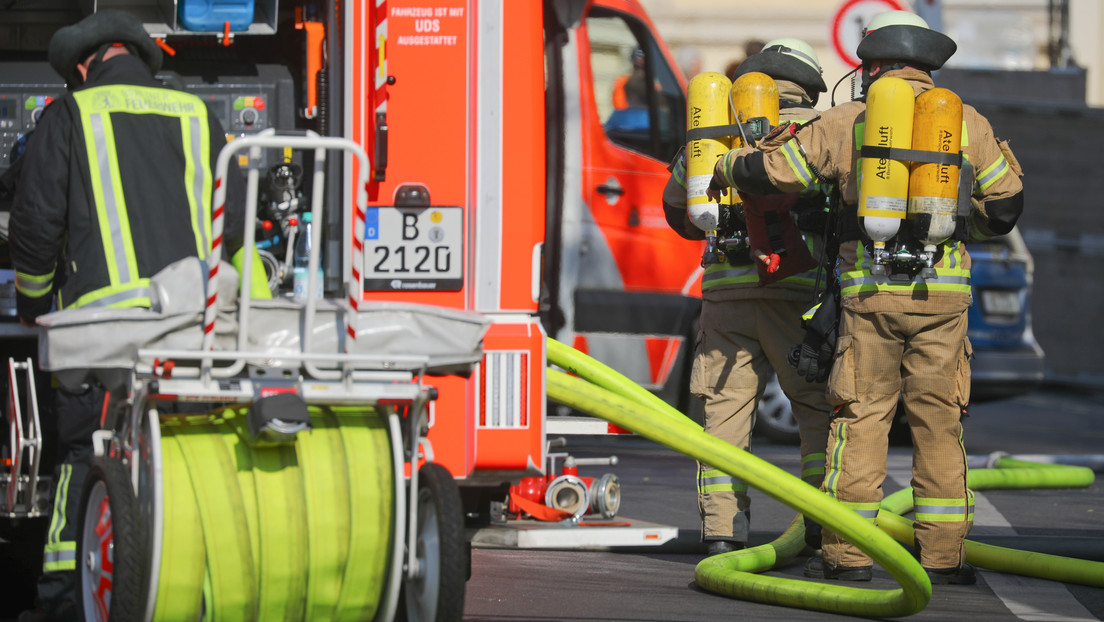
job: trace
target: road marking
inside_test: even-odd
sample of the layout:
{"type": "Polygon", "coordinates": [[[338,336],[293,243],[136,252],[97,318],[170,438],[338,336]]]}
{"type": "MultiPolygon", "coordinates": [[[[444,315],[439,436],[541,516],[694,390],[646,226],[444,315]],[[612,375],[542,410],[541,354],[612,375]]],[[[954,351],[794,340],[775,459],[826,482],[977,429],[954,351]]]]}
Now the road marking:
{"type": "MultiPolygon", "coordinates": [[[[1099,620],[1077,600],[1064,584],[1058,582],[988,571],[979,570],[987,585],[1017,619],[1033,622],[1095,622],[1099,620]]],[[[980,492],[975,491],[975,506],[974,523],[970,536],[998,536],[1017,535],[1015,529],[992,503],[980,492]]],[[[911,486],[911,456],[906,454],[891,455],[887,462],[887,477],[901,487],[911,486]]]]}
{"type": "MultiPolygon", "coordinates": [[[[1064,584],[1053,581],[987,571],[981,571],[986,583],[1017,618],[1031,622],[1065,622],[1098,620],[1072,595],[1064,584]]],[[[981,492],[975,492],[975,523],[970,535],[1016,535],[1015,529],[991,502],[981,492]]]]}

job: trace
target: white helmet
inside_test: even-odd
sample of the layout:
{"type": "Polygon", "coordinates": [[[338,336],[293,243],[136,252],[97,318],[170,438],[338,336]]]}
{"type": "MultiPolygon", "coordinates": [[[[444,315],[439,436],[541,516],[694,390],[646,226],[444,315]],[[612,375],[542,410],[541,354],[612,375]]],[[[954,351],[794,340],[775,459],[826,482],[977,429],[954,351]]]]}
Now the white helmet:
{"type": "Polygon", "coordinates": [[[774,79],[787,80],[795,83],[803,89],[815,103],[819,93],[827,91],[818,57],[812,47],[805,41],[794,38],[779,38],[766,43],[760,52],[750,56],[741,63],[731,78],[733,80],[749,72],[761,72],[774,79]]]}

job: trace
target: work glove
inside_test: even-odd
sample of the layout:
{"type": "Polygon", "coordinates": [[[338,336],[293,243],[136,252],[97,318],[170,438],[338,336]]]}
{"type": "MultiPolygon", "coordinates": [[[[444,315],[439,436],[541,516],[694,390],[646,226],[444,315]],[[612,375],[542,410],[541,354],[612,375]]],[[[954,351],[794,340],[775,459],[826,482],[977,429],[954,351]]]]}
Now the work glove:
{"type": "Polygon", "coordinates": [[[837,284],[832,283],[822,295],[821,302],[807,313],[804,322],[806,334],[802,342],[792,348],[788,358],[789,362],[806,381],[823,383],[827,380],[833,363],[838,337],[839,305],[839,293],[837,284]]]}
{"type": "Polygon", "coordinates": [[[794,346],[789,355],[789,362],[806,381],[822,383],[826,381],[829,375],[834,358],[836,340],[826,338],[812,331],[807,331],[802,343],[794,346]]]}

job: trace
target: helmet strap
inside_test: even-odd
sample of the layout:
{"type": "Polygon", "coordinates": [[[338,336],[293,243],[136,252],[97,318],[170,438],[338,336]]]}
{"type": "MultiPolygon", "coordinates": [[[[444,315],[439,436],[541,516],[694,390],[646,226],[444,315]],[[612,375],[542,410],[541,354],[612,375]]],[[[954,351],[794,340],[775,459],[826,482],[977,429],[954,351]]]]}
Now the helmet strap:
{"type": "Polygon", "coordinates": [[[904,68],[910,66],[907,62],[901,61],[891,63],[881,62],[875,76],[871,74],[869,65],[865,64],[862,65],[862,72],[861,91],[865,94],[870,85],[875,80],[883,75],[887,72],[904,68]]]}

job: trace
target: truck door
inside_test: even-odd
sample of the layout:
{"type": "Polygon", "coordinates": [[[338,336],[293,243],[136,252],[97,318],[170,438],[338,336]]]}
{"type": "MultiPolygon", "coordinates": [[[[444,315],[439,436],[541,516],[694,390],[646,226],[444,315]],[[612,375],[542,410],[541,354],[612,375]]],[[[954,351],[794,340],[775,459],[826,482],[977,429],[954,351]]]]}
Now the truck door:
{"type": "Polygon", "coordinates": [[[667,50],[645,13],[633,2],[593,4],[573,36],[577,77],[565,76],[568,109],[577,101],[577,116],[565,119],[566,159],[559,303],[566,323],[558,338],[583,350],[646,387],[657,389],[682,382],[674,373],[680,352],[689,351],[687,338],[699,304],[694,290],[701,253],[701,243],[684,240],[668,227],[662,211],[661,194],[669,175],[665,167],[685,141],[685,92],[667,50]]]}
{"type": "Polygon", "coordinates": [[[682,87],[651,30],[635,16],[595,6],[588,14],[582,32],[586,39],[579,48],[587,53],[581,63],[590,69],[588,77],[581,71],[584,118],[584,195],[611,248],[626,290],[661,290],[680,292],[686,267],[695,265],[695,257],[683,252],[688,246],[665,224],[660,199],[668,174],[665,167],[685,141],[685,101],[682,87]],[[587,105],[588,95],[594,105],[587,105]]]}

